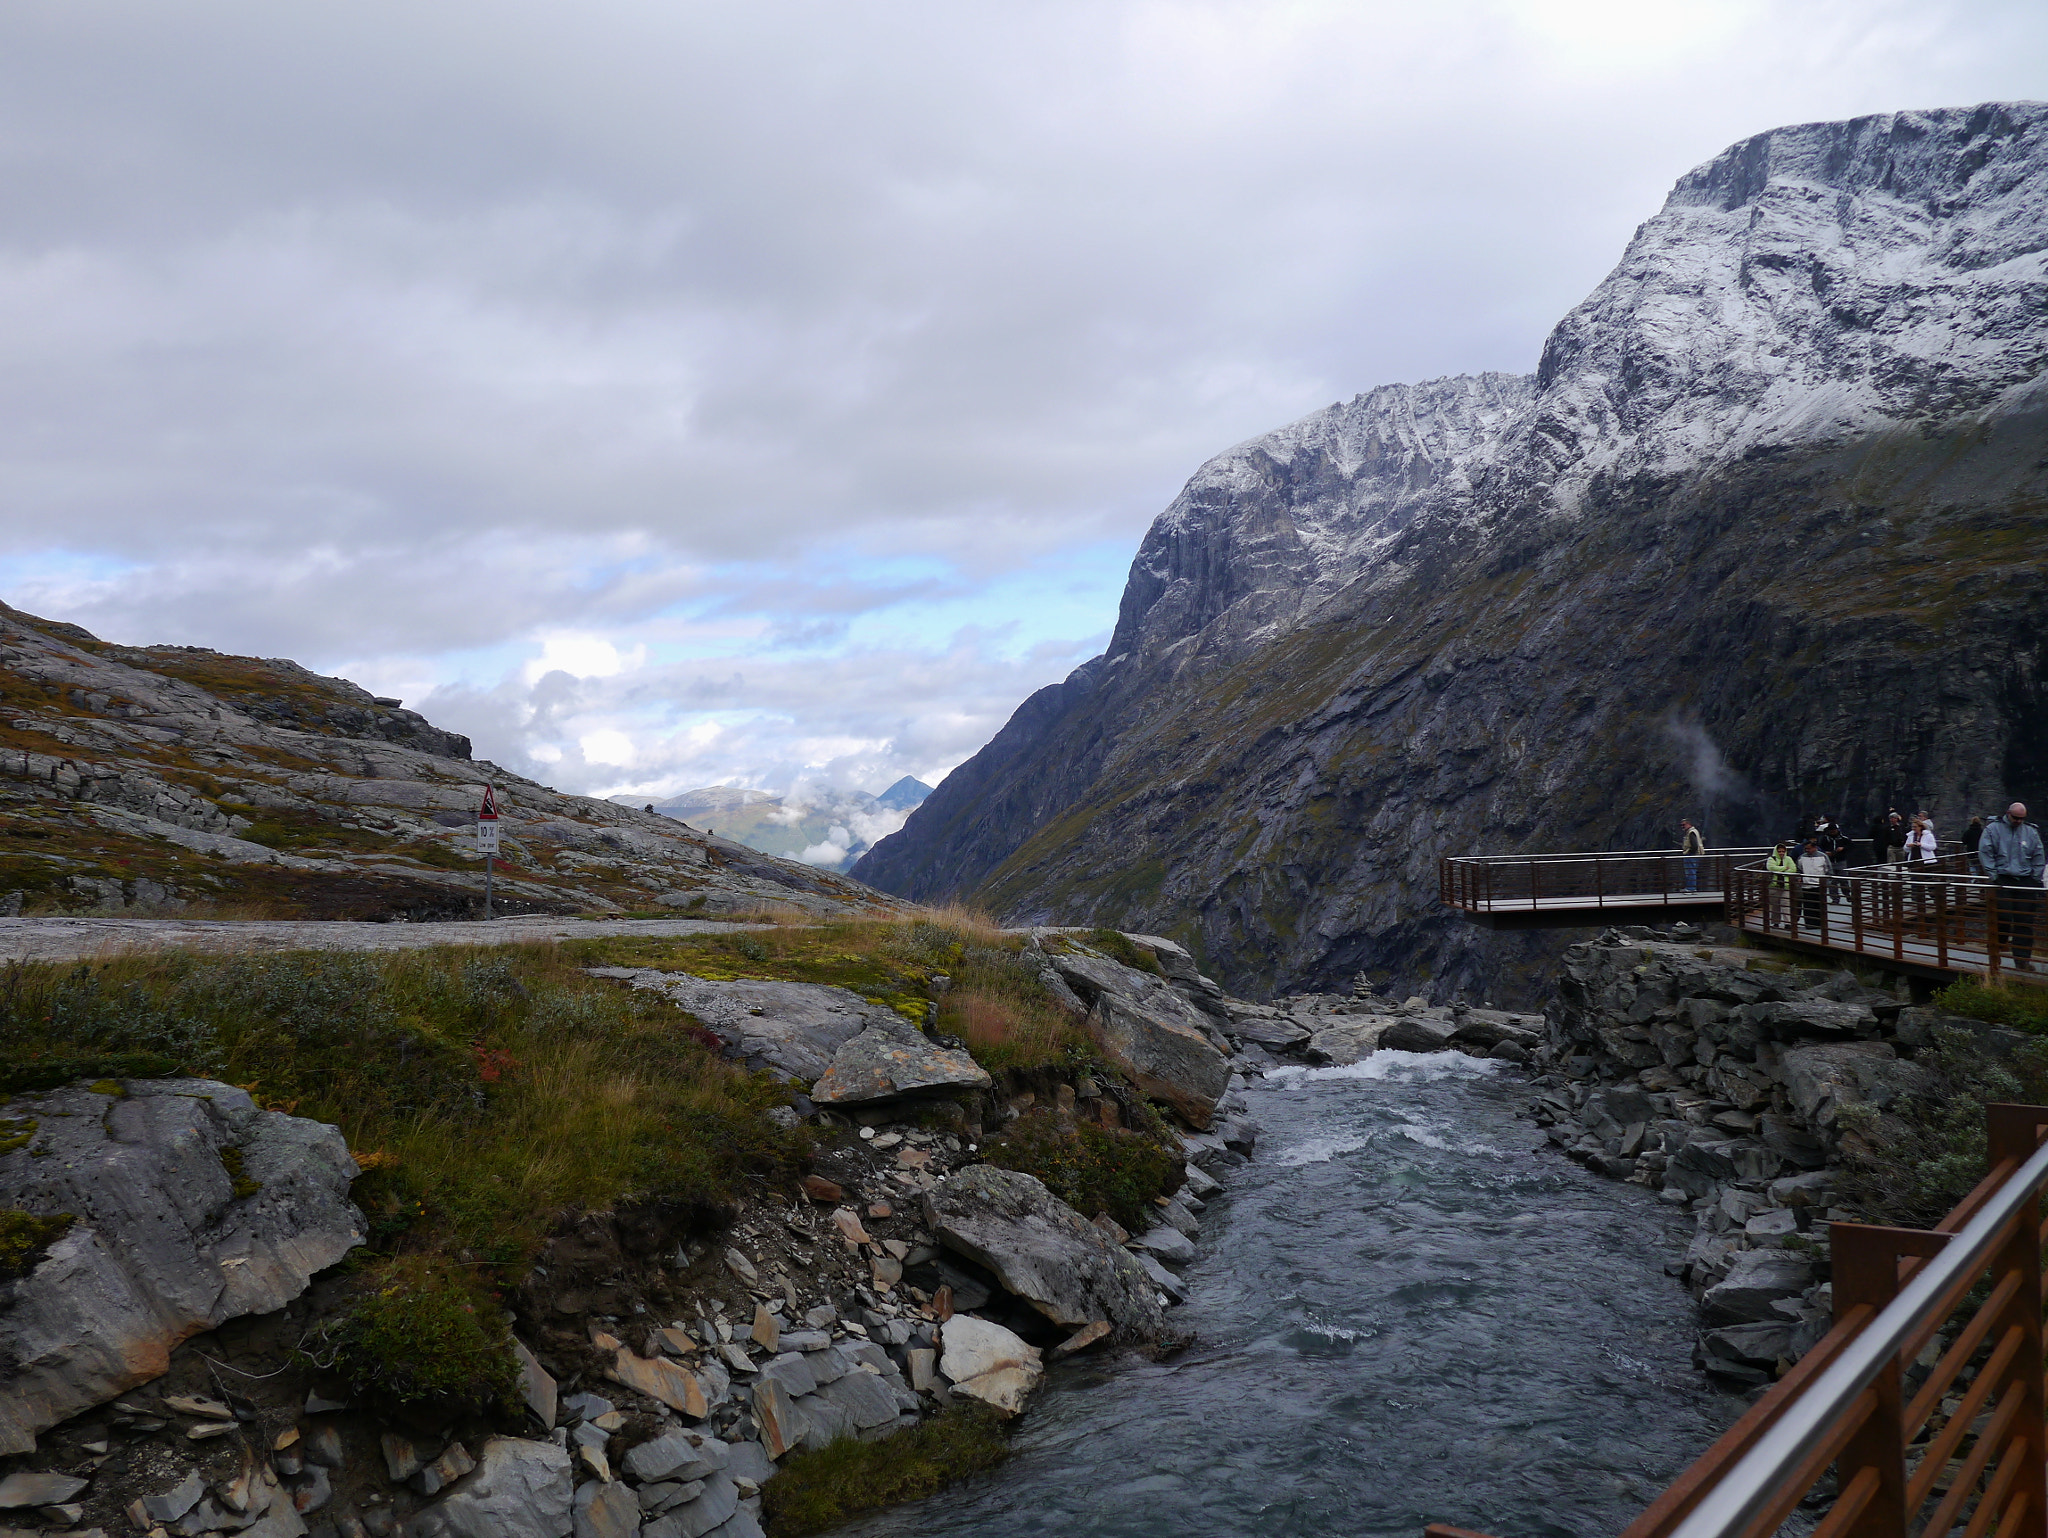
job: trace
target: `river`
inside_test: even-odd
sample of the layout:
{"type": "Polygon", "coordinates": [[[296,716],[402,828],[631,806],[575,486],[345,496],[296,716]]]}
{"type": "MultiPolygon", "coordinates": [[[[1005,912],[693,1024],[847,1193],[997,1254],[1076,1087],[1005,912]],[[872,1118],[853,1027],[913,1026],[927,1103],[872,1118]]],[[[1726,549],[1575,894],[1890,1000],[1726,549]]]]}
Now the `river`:
{"type": "Polygon", "coordinates": [[[1225,1175],[1226,1192],[1210,1200],[1182,1320],[1199,1344],[1168,1362],[1078,1360],[1058,1367],[1017,1431],[1015,1458],[998,1472],[839,1530],[860,1537],[1057,1534],[1415,1538],[1432,1519],[1512,1538],[1596,1538],[1619,1530],[1739,1412],[1740,1403],[1705,1387],[1690,1365],[1692,1304],[1661,1266],[1682,1249],[1692,1225],[1641,1187],[1604,1182],[1543,1147],[1540,1133],[1512,1113],[1527,1089],[1493,1065],[1458,1056],[1379,1052],[1353,1068],[1285,1069],[1248,1093],[1263,1132],[1257,1160],[1225,1175]]]}

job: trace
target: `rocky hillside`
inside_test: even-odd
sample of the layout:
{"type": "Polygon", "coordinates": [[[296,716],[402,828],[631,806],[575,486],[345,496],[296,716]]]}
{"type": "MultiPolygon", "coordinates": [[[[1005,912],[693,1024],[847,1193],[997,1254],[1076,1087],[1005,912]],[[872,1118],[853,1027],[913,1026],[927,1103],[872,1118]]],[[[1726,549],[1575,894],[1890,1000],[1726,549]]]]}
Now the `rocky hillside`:
{"type": "Polygon", "coordinates": [[[1435,865],[1441,853],[1669,845],[1684,814],[1727,842],[1777,835],[1791,815],[1822,807],[1853,817],[1894,800],[1929,806],[1944,829],[2014,793],[2047,794],[2038,542],[2048,524],[2048,105],[2021,102],[1784,128],[1745,141],[1683,177],[1610,275],[1551,335],[1536,371],[1381,388],[1222,454],[1199,471],[1142,542],[1109,651],[1022,705],[1005,729],[855,868],[860,879],[918,899],[971,895],[1013,919],[1111,923],[1175,936],[1240,991],[1328,987],[1360,970],[1504,996],[1554,939],[1486,936],[1435,910],[1435,865]]]}
{"type": "Polygon", "coordinates": [[[669,817],[558,793],[471,757],[468,739],[438,730],[416,712],[285,660],[232,657],[201,648],[111,646],[78,627],[0,607],[0,910],[15,912],[220,910],[327,918],[468,918],[478,913],[485,877],[471,831],[484,784],[498,787],[504,842],[496,880],[496,912],[715,915],[789,904],[828,914],[893,903],[854,882],[687,829],[669,817]]]}

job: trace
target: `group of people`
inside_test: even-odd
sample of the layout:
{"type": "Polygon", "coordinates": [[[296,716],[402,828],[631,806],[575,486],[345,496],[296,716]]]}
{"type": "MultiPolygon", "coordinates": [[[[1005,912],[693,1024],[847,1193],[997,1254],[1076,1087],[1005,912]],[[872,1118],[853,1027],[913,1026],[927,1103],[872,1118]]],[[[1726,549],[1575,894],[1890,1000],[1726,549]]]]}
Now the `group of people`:
{"type": "MultiPolygon", "coordinates": [[[[1962,838],[1970,873],[1989,878],[1999,889],[1997,905],[1999,941],[2009,964],[2018,971],[2031,971],[2034,933],[2044,890],[2044,844],[2039,830],[2029,821],[2025,803],[2013,802],[2002,817],[1972,819],[1962,838]]],[[[1779,843],[1764,863],[1771,876],[1773,924],[1789,920],[1792,892],[1797,889],[1802,925],[1820,928],[1826,900],[1842,896],[1840,876],[1849,863],[1850,840],[1834,818],[1820,815],[1797,837],[1779,843]]],[[[1869,836],[1874,852],[1870,863],[1899,865],[1936,860],[1940,846],[1930,817],[1923,811],[1909,820],[1893,808],[1873,818],[1869,836]]],[[[1688,877],[1705,845],[1691,822],[1681,827],[1681,853],[1687,857],[1688,877]]]]}

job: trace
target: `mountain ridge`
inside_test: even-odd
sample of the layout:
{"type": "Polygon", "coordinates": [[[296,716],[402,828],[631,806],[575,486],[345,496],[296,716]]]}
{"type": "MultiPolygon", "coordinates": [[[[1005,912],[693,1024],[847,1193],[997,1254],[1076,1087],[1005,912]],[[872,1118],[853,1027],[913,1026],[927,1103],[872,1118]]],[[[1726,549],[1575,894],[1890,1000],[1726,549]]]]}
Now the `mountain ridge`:
{"type": "Polygon", "coordinates": [[[1179,938],[1240,989],[1334,986],[1355,969],[1436,979],[1438,988],[1509,986],[1547,941],[1480,936],[1433,909],[1435,855],[1469,850],[1650,844],[1710,802],[1729,834],[1777,836],[1793,812],[1914,793],[1966,815],[2041,762],[2038,569],[2025,553],[2044,528],[2048,342],[2048,106],[2013,103],[1801,125],[1751,137],[1683,176],[1608,277],[1552,331],[1535,372],[1381,388],[1212,458],[1144,536],[1109,650],[1023,704],[998,735],[855,868],[856,877],[921,900],[969,896],[1012,918],[1117,923],[1179,938]],[[1400,433],[1400,411],[1412,400],[1453,403],[1458,431],[1400,433]]]}

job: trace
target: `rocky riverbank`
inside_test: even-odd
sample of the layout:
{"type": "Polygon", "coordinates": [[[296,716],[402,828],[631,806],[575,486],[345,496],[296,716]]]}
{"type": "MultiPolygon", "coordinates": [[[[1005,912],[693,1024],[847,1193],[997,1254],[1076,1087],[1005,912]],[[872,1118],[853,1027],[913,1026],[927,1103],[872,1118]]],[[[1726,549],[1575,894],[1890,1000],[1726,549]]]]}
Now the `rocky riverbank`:
{"type": "Polygon", "coordinates": [[[359,1168],[335,1127],[266,1109],[231,1084],[195,1079],[106,1080],[14,1095],[0,1110],[0,1207],[19,1220],[0,1293],[0,1351],[15,1387],[1,1416],[0,1521],[22,1532],[345,1537],[749,1538],[760,1533],[762,1490],[792,1454],[893,1436],[954,1407],[1012,1417],[1043,1381],[1047,1361],[1082,1351],[1171,1352],[1186,1340],[1171,1318],[1216,1175],[1251,1154],[1258,1131],[1243,1115],[1245,1081],[1273,1062],[1260,1038],[1316,1034],[1281,1011],[1229,998],[1171,941],[1044,931],[1025,940],[1017,961],[1096,1043],[1086,1062],[991,1073],[954,1039],[846,988],[635,967],[591,968],[604,983],[659,995],[736,1060],[789,1083],[791,1104],[767,1113],[782,1125],[809,1124],[817,1147],[799,1194],[765,1192],[714,1218],[636,1208],[567,1216],[502,1307],[518,1369],[515,1407],[500,1415],[433,1404],[394,1406],[336,1356],[336,1320],[354,1297],[343,1260],[371,1229],[348,1195],[359,1168]],[[1157,1195],[1080,1210],[1023,1167],[1046,1137],[1056,1149],[1170,1150],[1157,1195]]]}
{"type": "Polygon", "coordinates": [[[1707,934],[1680,924],[1668,930],[1618,929],[1568,949],[1536,1064],[1534,1116],[1561,1150],[1601,1175],[1646,1186],[1695,1219],[1695,1238],[1665,1269],[1690,1289],[1701,1310],[1697,1366],[1738,1389],[1768,1384],[1811,1348],[1831,1324],[1829,1223],[1873,1219],[1841,1203],[1845,1162],[1877,1158],[1898,1111],[1936,1086],[1925,1056],[1947,1041],[2005,1060],[2028,1039],[2019,1032],[1914,1003],[1905,982],[1819,967],[1712,942],[1707,934]]]}

